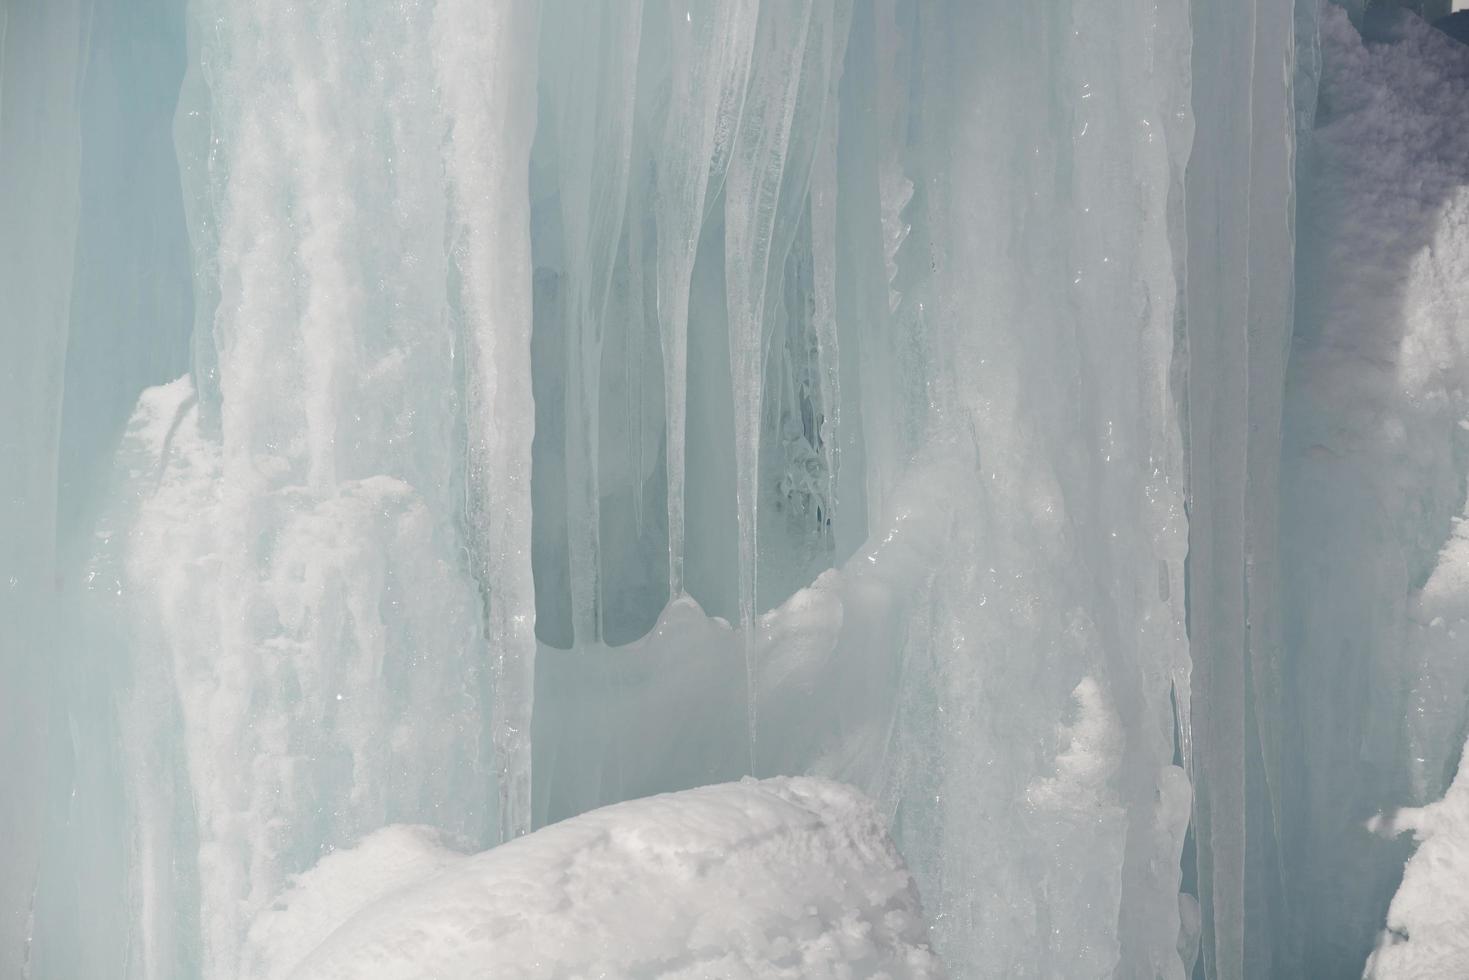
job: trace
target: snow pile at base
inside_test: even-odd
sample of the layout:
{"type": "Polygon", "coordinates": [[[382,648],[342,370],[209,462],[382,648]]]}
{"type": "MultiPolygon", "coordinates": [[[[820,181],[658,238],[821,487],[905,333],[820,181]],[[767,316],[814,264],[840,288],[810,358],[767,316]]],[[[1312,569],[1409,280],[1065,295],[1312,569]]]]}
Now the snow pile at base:
{"type": "Polygon", "coordinates": [[[1406,867],[1403,882],[1392,902],[1388,916],[1388,925],[1367,965],[1366,976],[1378,980],[1458,980],[1469,975],[1469,771],[1461,765],[1458,775],[1443,800],[1421,808],[1406,809],[1373,821],[1372,829],[1391,835],[1412,829],[1420,845],[1406,867]]]}
{"type": "Polygon", "coordinates": [[[667,978],[926,978],[943,976],[930,950],[915,888],[874,807],[854,789],[816,778],[774,778],[719,785],[604,807],[473,856],[451,856],[422,828],[395,826],[377,831],[356,848],[331,854],[305,875],[251,929],[254,975],[317,980],[329,978],[667,978]]]}
{"type": "Polygon", "coordinates": [[[293,882],[270,908],[260,914],[251,925],[243,959],[244,977],[272,978],[289,976],[294,967],[303,961],[327,936],[378,901],[466,859],[464,854],[443,845],[443,832],[425,825],[389,825],[370,834],[358,846],[329,853],[293,882]]]}

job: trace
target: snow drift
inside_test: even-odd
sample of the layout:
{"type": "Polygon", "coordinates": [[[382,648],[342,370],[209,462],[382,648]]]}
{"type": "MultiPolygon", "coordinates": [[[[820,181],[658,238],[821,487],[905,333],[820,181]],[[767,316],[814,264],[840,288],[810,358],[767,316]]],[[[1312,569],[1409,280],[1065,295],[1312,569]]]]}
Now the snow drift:
{"type": "Polygon", "coordinates": [[[877,811],[857,793],[837,783],[808,778],[749,780],[601,808],[472,857],[445,851],[425,828],[394,826],[375,831],[356,847],[324,857],[251,930],[251,955],[244,976],[267,978],[521,978],[525,980],[601,976],[640,980],[656,978],[938,978],[943,974],[929,948],[917,894],[877,811]]]}

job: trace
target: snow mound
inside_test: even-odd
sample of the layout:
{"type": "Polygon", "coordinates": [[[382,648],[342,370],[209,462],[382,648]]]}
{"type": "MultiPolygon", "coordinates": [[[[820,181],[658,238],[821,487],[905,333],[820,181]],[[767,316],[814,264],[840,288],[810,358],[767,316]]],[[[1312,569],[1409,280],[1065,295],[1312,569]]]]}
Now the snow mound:
{"type": "Polygon", "coordinates": [[[1389,837],[1411,829],[1420,845],[1406,866],[1403,881],[1390,906],[1387,922],[1377,948],[1368,961],[1365,975],[1373,980],[1461,980],[1469,975],[1469,769],[1461,763],[1458,775],[1442,800],[1421,808],[1404,809],[1373,820],[1370,828],[1389,837]]]}
{"type": "Polygon", "coordinates": [[[708,787],[603,807],[474,856],[449,856],[427,830],[386,827],[352,850],[331,854],[298,880],[252,932],[261,976],[316,980],[331,978],[629,978],[931,978],[943,974],[929,947],[915,887],[873,806],[857,790],[816,778],[776,778],[708,787]]]}
{"type": "Polygon", "coordinates": [[[444,846],[441,831],[426,826],[394,825],[377,830],[353,848],[329,853],[292,883],[271,907],[257,916],[251,926],[244,958],[245,977],[275,978],[288,976],[326,937],[380,900],[467,859],[464,854],[444,846]]]}

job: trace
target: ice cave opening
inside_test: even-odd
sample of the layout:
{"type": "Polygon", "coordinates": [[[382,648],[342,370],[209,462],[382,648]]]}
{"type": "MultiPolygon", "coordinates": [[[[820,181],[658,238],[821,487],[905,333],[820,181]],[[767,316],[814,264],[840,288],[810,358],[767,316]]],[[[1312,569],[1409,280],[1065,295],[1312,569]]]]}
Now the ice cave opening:
{"type": "Polygon", "coordinates": [[[1446,0],[287,0],[2,0],[0,31],[0,976],[19,980],[447,977],[1464,978],[1469,960],[1469,570],[1469,32],[1446,0]]]}

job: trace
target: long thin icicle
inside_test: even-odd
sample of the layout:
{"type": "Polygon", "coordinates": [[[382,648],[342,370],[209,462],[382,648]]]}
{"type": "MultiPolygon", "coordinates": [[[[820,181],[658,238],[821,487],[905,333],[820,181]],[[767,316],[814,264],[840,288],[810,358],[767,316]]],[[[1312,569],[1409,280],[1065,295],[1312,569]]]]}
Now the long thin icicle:
{"type": "Polygon", "coordinates": [[[670,596],[683,594],[688,317],[691,280],[719,134],[731,128],[739,103],[725,96],[730,91],[743,91],[747,79],[758,10],[754,0],[732,0],[726,4],[671,2],[673,95],[661,149],[656,217],[658,236],[658,315],[664,370],[669,568],[670,596]]]}
{"type": "Polygon", "coordinates": [[[730,163],[726,187],[726,281],[732,382],[735,410],[736,489],[739,543],[739,619],[746,635],[747,719],[752,771],[754,767],[757,712],[752,663],[756,582],[759,439],[762,413],[764,307],[769,279],[774,227],[797,100],[804,50],[812,16],[812,1],[765,8],[759,47],[730,163]]]}
{"type": "Polygon", "coordinates": [[[453,186],[468,342],[469,518],[477,572],[487,603],[487,637],[491,662],[493,743],[499,779],[501,840],[528,832],[531,818],[531,713],[534,693],[535,611],[531,561],[531,447],[534,422],[530,360],[532,312],[528,177],[530,148],[535,126],[536,67],[533,55],[538,28],[536,5],[518,0],[443,0],[436,14],[436,68],[451,132],[446,150],[447,171],[453,186]]]}
{"type": "Polygon", "coordinates": [[[567,4],[556,19],[576,32],[559,48],[566,60],[558,66],[551,89],[559,163],[568,319],[568,382],[566,386],[566,467],[572,625],[577,644],[591,644],[601,639],[599,432],[603,326],[611,282],[620,246],[627,199],[642,13],[642,0],[623,3],[567,4]]]}
{"type": "Polygon", "coordinates": [[[850,3],[838,4],[836,29],[827,35],[824,52],[830,75],[811,172],[809,199],[814,311],[812,317],[817,346],[821,408],[824,415],[818,430],[827,483],[825,526],[832,526],[836,520],[837,484],[841,398],[840,387],[840,351],[836,316],[837,160],[838,120],[837,101],[850,22],[850,3]]]}

